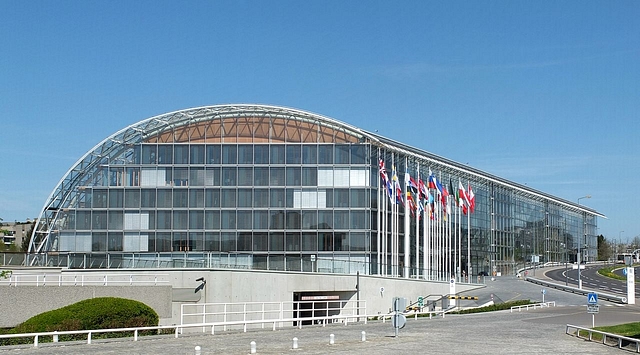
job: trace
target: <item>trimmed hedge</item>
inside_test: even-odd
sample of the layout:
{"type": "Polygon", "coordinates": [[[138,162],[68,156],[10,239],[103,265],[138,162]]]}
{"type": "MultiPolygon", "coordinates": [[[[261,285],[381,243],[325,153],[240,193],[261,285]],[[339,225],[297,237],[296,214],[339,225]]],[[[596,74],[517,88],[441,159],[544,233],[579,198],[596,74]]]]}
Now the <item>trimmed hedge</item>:
{"type": "MultiPolygon", "coordinates": [[[[15,334],[60,331],[101,329],[158,326],[159,317],[156,312],[151,308],[143,303],[127,299],[112,297],[102,297],[85,300],[54,310],[37,315],[8,331],[7,334],[15,334]]],[[[118,337],[131,336],[131,334],[122,332],[109,334],[103,333],[92,335],[92,338],[118,337]]],[[[1,345],[33,342],[33,338],[28,339],[3,339],[1,345]]],[[[69,340],[81,340],[86,339],[87,335],[60,335],[60,341],[69,340]]],[[[51,337],[43,337],[42,341],[51,341],[51,337]]],[[[155,331],[148,331],[149,335],[155,331]]]]}

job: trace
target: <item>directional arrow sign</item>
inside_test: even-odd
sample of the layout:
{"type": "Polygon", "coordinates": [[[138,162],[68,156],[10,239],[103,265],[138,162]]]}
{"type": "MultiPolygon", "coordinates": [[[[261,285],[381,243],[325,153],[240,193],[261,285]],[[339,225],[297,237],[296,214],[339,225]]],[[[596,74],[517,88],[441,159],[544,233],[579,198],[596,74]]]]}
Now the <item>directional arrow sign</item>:
{"type": "Polygon", "coordinates": [[[587,298],[587,303],[590,305],[594,305],[598,304],[598,298],[597,293],[588,293],[587,298]]]}

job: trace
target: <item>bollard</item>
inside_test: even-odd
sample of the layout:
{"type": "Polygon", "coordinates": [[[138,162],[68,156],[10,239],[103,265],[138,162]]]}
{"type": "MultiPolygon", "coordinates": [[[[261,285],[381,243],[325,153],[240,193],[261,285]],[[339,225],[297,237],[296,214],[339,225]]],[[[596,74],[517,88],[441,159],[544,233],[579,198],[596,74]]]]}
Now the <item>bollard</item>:
{"type": "Polygon", "coordinates": [[[201,347],[199,346],[195,346],[195,355],[201,355],[201,347]]]}
{"type": "Polygon", "coordinates": [[[250,344],[250,352],[251,354],[255,354],[256,352],[256,342],[254,341],[253,340],[250,344]]]}
{"type": "Polygon", "coordinates": [[[296,337],[294,337],[293,340],[292,348],[294,349],[298,349],[298,338],[296,337]]]}
{"type": "Polygon", "coordinates": [[[330,334],[330,337],[329,344],[332,345],[335,343],[335,336],[334,334],[330,334]]]}
{"type": "MultiPolygon", "coordinates": [[[[59,339],[58,334],[54,334],[53,337],[53,342],[56,343],[60,340],[59,339]]],[[[56,333],[57,333],[57,331],[53,331],[56,333]]]]}
{"type": "Polygon", "coordinates": [[[366,341],[366,333],[367,332],[363,331],[361,333],[361,341],[364,342],[366,341]]]}

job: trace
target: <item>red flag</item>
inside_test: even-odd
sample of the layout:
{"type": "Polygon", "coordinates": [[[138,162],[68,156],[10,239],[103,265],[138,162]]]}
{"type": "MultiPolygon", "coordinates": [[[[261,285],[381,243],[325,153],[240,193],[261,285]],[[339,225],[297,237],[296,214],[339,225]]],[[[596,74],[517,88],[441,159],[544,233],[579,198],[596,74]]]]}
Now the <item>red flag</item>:
{"type": "Polygon", "coordinates": [[[469,205],[469,209],[470,213],[473,213],[475,209],[475,196],[472,189],[471,185],[469,183],[468,188],[468,193],[469,205]]]}

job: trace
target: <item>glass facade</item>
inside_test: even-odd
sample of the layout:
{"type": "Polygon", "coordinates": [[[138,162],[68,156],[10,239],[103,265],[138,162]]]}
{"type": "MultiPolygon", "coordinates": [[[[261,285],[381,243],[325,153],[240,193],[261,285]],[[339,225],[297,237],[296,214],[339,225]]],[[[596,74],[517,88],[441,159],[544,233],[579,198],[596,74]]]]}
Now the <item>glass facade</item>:
{"type": "Polygon", "coordinates": [[[542,263],[576,259],[578,243],[583,243],[585,261],[596,256],[596,212],[453,163],[436,159],[427,152],[408,147],[398,147],[384,138],[316,114],[276,107],[240,105],[210,107],[181,111],[144,120],[107,138],[72,167],[48,199],[31,240],[30,252],[33,263],[54,263],[71,267],[222,267],[334,273],[356,273],[441,278],[458,263],[446,253],[464,255],[463,268],[468,264],[476,272],[512,272],[536,255],[542,263]],[[427,170],[435,171],[445,183],[462,181],[475,189],[476,211],[465,218],[452,215],[441,229],[421,224],[415,216],[410,217],[408,234],[401,222],[394,231],[388,221],[405,218],[405,206],[392,207],[382,190],[378,164],[381,159],[391,172],[394,159],[400,182],[408,172],[427,182],[427,170]],[[433,243],[419,245],[428,228],[433,243]],[[412,262],[399,267],[406,254],[412,262]],[[407,255],[404,243],[412,244],[407,255]],[[450,241],[457,234],[460,242],[450,241]]]}

